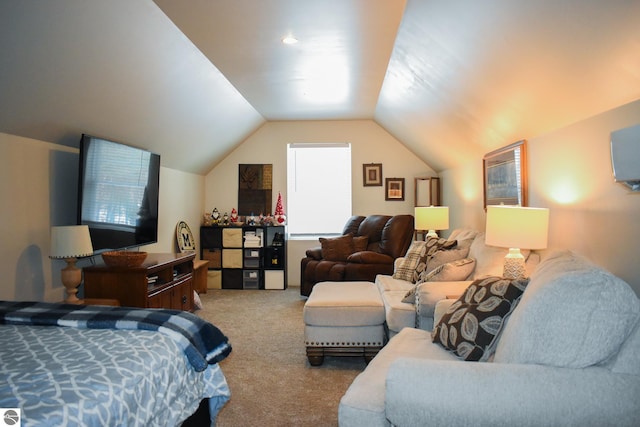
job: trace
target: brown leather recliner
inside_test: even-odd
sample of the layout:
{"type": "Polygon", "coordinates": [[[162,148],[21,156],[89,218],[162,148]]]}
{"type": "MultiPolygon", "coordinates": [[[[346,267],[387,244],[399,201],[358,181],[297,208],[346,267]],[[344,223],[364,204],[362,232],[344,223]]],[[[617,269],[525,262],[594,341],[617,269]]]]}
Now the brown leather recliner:
{"type": "Polygon", "coordinates": [[[306,257],[301,260],[301,278],[300,293],[304,296],[309,296],[315,284],[324,281],[369,281],[373,282],[378,274],[392,275],[395,259],[404,256],[412,241],[414,232],[414,217],[410,215],[398,215],[394,216],[380,215],[354,216],[349,219],[343,230],[343,236],[349,234],[355,237],[360,236],[367,236],[368,240],[366,250],[353,253],[347,257],[345,261],[331,261],[323,259],[321,246],[306,250],[306,257]]]}

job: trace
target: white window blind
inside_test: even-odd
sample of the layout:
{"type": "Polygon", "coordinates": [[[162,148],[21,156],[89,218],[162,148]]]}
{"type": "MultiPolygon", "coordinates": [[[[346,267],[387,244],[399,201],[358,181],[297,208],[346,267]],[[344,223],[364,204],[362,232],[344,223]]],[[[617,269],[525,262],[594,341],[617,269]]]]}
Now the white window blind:
{"type": "Polygon", "coordinates": [[[288,233],[293,236],[299,235],[315,235],[340,234],[352,212],[351,195],[351,146],[347,143],[297,143],[288,145],[288,154],[287,193],[288,197],[287,210],[288,233]]]}
{"type": "Polygon", "coordinates": [[[140,215],[141,204],[148,181],[149,166],[151,153],[138,150],[133,150],[130,147],[103,141],[99,144],[90,144],[86,159],[85,192],[82,203],[83,218],[99,223],[119,224],[125,226],[135,226],[137,219],[140,215]],[[132,158],[132,151],[138,157],[132,158]]]}

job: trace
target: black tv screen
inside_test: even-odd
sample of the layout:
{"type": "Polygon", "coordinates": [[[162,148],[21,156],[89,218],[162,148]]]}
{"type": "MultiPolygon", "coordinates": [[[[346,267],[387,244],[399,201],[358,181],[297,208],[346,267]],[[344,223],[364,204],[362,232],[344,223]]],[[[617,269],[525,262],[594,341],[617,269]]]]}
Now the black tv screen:
{"type": "Polygon", "coordinates": [[[158,230],[158,213],[160,156],[145,150],[85,134],[83,134],[80,145],[78,204],[78,224],[88,225],[94,250],[97,253],[109,250],[119,250],[157,242],[158,230]]]}

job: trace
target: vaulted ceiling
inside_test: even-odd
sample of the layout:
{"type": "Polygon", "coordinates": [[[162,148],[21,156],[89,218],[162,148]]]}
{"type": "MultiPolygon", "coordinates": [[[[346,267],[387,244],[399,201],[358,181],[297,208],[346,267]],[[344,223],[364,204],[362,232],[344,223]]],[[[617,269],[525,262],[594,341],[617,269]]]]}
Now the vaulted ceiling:
{"type": "Polygon", "coordinates": [[[373,119],[436,170],[449,169],[511,142],[533,137],[640,98],[640,1],[636,0],[322,0],[52,0],[1,0],[0,5],[0,131],[76,147],[83,131],[137,145],[161,153],[164,166],[203,175],[267,120],[334,120],[373,119]],[[291,46],[281,42],[288,34],[299,40],[291,46]]]}

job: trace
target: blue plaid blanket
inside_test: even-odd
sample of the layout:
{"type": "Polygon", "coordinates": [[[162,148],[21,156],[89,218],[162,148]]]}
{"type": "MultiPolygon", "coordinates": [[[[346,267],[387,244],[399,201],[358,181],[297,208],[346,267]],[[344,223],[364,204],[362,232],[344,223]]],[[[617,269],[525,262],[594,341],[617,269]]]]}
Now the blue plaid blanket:
{"type": "Polygon", "coordinates": [[[0,324],[54,326],[63,326],[80,328],[142,330],[157,331],[171,337],[184,352],[193,367],[197,371],[204,371],[208,364],[215,364],[227,357],[231,351],[231,347],[226,336],[215,326],[191,313],[178,310],[129,308],[123,307],[87,306],[59,303],[0,301],[0,324]]]}

